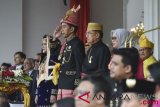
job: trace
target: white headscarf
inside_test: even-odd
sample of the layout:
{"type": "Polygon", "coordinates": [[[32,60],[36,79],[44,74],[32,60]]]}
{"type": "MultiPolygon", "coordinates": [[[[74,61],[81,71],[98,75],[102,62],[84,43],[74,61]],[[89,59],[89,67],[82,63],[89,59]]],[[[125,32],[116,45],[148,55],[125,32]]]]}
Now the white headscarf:
{"type": "Polygon", "coordinates": [[[130,32],[128,30],[120,28],[121,29],[116,29],[111,31],[111,37],[116,37],[119,43],[118,46],[118,48],[125,48],[125,43],[126,37],[127,39],[130,35],[130,32]]]}

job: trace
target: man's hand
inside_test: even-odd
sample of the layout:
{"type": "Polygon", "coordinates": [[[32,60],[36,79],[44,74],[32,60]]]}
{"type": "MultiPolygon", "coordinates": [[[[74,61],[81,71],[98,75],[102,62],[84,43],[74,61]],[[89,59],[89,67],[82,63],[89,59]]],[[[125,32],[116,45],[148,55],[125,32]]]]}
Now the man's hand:
{"type": "Polygon", "coordinates": [[[60,37],[61,36],[61,32],[62,26],[60,25],[58,26],[57,26],[53,33],[54,38],[53,36],[54,40],[55,39],[60,37]]]}
{"type": "Polygon", "coordinates": [[[35,98],[35,104],[37,104],[38,100],[38,95],[36,95],[35,98]]]}

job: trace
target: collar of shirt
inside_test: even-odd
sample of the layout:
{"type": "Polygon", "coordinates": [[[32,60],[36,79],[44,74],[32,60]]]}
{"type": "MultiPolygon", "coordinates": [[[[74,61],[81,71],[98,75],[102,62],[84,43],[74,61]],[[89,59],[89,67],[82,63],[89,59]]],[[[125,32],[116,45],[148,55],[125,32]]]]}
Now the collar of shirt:
{"type": "Polygon", "coordinates": [[[23,65],[16,65],[16,70],[21,70],[21,69],[23,65]]]}
{"type": "Polygon", "coordinates": [[[75,35],[73,35],[69,36],[67,39],[66,37],[67,42],[73,40],[71,39],[75,38],[75,35]]]}
{"type": "Polygon", "coordinates": [[[29,70],[28,75],[31,76],[31,74],[33,71],[34,70],[29,70]]]}
{"type": "Polygon", "coordinates": [[[91,46],[94,47],[102,43],[102,40],[100,40],[98,41],[91,46]]]}

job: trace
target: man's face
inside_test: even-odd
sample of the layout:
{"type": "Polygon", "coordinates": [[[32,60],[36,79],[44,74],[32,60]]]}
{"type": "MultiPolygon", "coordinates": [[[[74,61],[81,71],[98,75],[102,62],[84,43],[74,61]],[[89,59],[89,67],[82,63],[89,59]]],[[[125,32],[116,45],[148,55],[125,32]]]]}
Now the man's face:
{"type": "Polygon", "coordinates": [[[111,60],[109,65],[110,73],[110,77],[114,79],[119,80],[123,79],[126,74],[128,69],[127,68],[122,62],[122,56],[118,55],[113,55],[112,59],[111,60]]]}
{"type": "Polygon", "coordinates": [[[141,59],[144,60],[148,58],[152,55],[152,49],[148,48],[139,48],[139,54],[141,59]]]}
{"type": "Polygon", "coordinates": [[[24,64],[24,69],[25,71],[29,71],[29,70],[33,69],[34,65],[27,59],[25,59],[24,64]]]}
{"type": "Polygon", "coordinates": [[[66,23],[62,23],[62,31],[61,31],[63,36],[65,37],[63,38],[66,38],[70,36],[73,32],[73,30],[71,30],[71,26],[70,26],[66,23]]]}
{"type": "Polygon", "coordinates": [[[124,98],[122,101],[121,107],[148,107],[148,104],[145,104],[143,103],[144,99],[140,99],[142,100],[138,99],[138,98],[135,93],[124,93],[123,96],[127,96],[125,100],[124,98]],[[131,99],[128,99],[129,98],[131,99]]]}
{"type": "Polygon", "coordinates": [[[92,44],[93,44],[96,39],[97,39],[97,34],[99,34],[95,31],[89,30],[86,32],[87,42],[87,43],[92,44]]]}
{"type": "Polygon", "coordinates": [[[93,89],[94,91],[94,86],[91,82],[87,81],[83,81],[83,83],[82,81],[76,89],[75,92],[75,101],[76,107],[96,107],[95,104],[95,102],[93,100],[94,94],[93,89]],[[85,95],[85,96],[81,98],[83,98],[90,102],[91,103],[88,103],[80,99],[79,96],[83,95],[84,94],[88,92],[90,92],[88,95],[90,96],[85,95]]]}
{"type": "Polygon", "coordinates": [[[24,58],[20,58],[22,57],[18,54],[17,53],[14,57],[15,66],[16,65],[18,65],[23,64],[24,60],[24,58]]]}

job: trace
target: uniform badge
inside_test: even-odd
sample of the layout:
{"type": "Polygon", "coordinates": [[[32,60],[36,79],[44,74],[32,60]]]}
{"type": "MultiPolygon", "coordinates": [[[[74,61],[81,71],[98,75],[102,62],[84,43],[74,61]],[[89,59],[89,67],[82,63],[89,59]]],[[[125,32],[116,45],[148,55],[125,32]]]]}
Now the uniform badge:
{"type": "Polygon", "coordinates": [[[92,63],[92,56],[90,56],[89,59],[89,63],[92,63]]]}
{"type": "Polygon", "coordinates": [[[68,46],[69,51],[71,48],[71,46],[68,46]]]}
{"type": "Polygon", "coordinates": [[[135,87],[136,83],[136,80],[134,79],[127,79],[126,81],[126,85],[130,88],[131,88],[135,87]]]}

